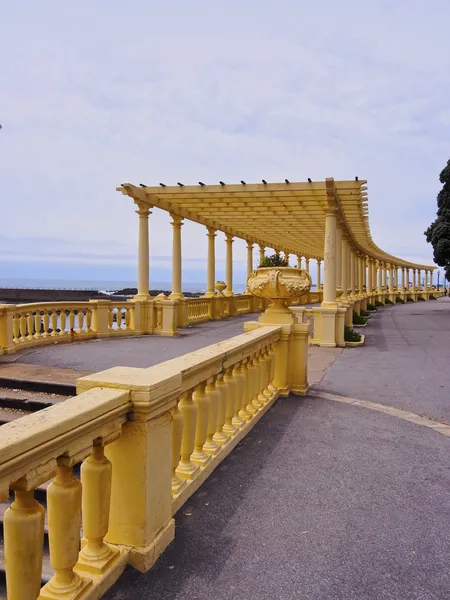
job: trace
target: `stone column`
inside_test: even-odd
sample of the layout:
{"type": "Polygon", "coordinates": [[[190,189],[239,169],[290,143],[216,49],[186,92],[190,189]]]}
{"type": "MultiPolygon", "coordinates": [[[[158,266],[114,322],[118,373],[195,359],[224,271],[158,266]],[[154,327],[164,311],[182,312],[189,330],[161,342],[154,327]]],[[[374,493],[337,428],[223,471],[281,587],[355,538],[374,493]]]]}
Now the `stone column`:
{"type": "Polygon", "coordinates": [[[309,274],[310,270],[310,259],[307,257],[305,257],[305,269],[308,274],[309,274]]]}
{"type": "Polygon", "coordinates": [[[149,204],[134,200],[139,209],[135,211],[139,216],[138,261],[138,289],[137,298],[143,299],[149,297],[149,222],[148,218],[151,213],[149,204]]]}
{"type": "Polygon", "coordinates": [[[397,264],[396,269],[396,286],[398,292],[399,290],[399,267],[397,264]]]}
{"type": "Polygon", "coordinates": [[[389,293],[392,294],[393,294],[393,266],[390,264],[388,264],[389,274],[389,293]]]}
{"type": "Polygon", "coordinates": [[[371,259],[367,257],[368,265],[368,277],[367,288],[367,292],[369,296],[372,296],[373,290],[373,273],[372,268],[373,264],[371,259]]]}
{"type": "Polygon", "coordinates": [[[173,237],[172,268],[172,291],[170,298],[175,300],[178,299],[183,298],[182,287],[182,259],[181,236],[181,228],[183,224],[183,218],[176,215],[172,215],[173,237]]]}
{"type": "Polygon", "coordinates": [[[323,304],[328,304],[335,305],[336,293],[336,211],[330,211],[326,213],[325,232],[324,259],[324,279],[323,300],[323,304]]]}
{"type": "Polygon", "coordinates": [[[409,269],[405,268],[403,270],[403,286],[407,291],[409,288],[409,269]]]}
{"type": "Polygon", "coordinates": [[[251,242],[247,242],[247,279],[253,271],[253,245],[251,242]]]}
{"type": "Polygon", "coordinates": [[[350,294],[353,299],[355,295],[355,256],[353,250],[350,250],[349,270],[350,272],[350,286],[351,292],[350,294]]]}
{"type": "Polygon", "coordinates": [[[215,285],[215,244],[216,230],[208,227],[207,230],[208,246],[207,269],[207,290],[205,296],[208,297],[212,297],[216,294],[214,293],[215,285]]]}
{"type": "Polygon", "coordinates": [[[321,279],[321,260],[319,259],[317,259],[317,271],[316,278],[317,276],[316,290],[319,291],[320,291],[321,279]]]}
{"type": "Polygon", "coordinates": [[[380,262],[378,261],[377,260],[378,270],[378,290],[377,290],[379,294],[382,292],[382,266],[380,262]]]}
{"type": "Polygon", "coordinates": [[[416,269],[412,269],[412,286],[411,290],[414,294],[416,291],[416,269]]]}
{"type": "Polygon", "coordinates": [[[232,234],[226,234],[226,283],[227,287],[225,293],[226,296],[233,296],[233,258],[232,245],[234,240],[232,234]]]}
{"type": "Polygon", "coordinates": [[[348,297],[348,269],[349,261],[348,259],[349,249],[347,237],[344,233],[341,237],[341,285],[343,292],[341,298],[342,301],[346,301],[348,297]]]}
{"type": "Polygon", "coordinates": [[[342,233],[341,226],[337,224],[336,233],[336,286],[338,290],[342,290],[342,233]]]}
{"type": "Polygon", "coordinates": [[[260,263],[264,260],[265,254],[265,247],[261,245],[259,245],[259,263],[260,263]]]}

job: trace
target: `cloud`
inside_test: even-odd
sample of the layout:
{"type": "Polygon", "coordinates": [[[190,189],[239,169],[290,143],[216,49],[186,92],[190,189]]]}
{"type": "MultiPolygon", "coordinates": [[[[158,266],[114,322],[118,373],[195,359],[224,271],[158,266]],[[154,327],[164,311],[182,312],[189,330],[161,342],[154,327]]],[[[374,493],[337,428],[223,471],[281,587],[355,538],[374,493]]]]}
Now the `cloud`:
{"type": "MultiPolygon", "coordinates": [[[[439,173],[448,159],[450,39],[447,34],[450,6],[438,0],[424,4],[379,0],[364,4],[354,0],[310,2],[230,1],[226,3],[133,1],[125,5],[117,0],[92,2],[82,0],[73,6],[52,1],[9,4],[0,27],[0,50],[5,59],[0,90],[2,222],[10,240],[2,247],[10,260],[27,255],[36,259],[81,260],[134,262],[136,253],[137,220],[131,200],[114,191],[122,181],[153,183],[240,181],[322,179],[326,177],[368,179],[371,230],[376,244],[388,252],[430,263],[433,255],[422,233],[435,215],[439,173]]],[[[155,209],[150,226],[152,260],[171,253],[171,229],[168,215],[155,209]]],[[[205,229],[193,223],[183,226],[183,256],[201,262],[207,251],[205,229]]],[[[237,260],[245,261],[245,245],[239,241],[233,246],[237,260]]],[[[218,259],[226,254],[222,237],[217,238],[218,259]]]]}

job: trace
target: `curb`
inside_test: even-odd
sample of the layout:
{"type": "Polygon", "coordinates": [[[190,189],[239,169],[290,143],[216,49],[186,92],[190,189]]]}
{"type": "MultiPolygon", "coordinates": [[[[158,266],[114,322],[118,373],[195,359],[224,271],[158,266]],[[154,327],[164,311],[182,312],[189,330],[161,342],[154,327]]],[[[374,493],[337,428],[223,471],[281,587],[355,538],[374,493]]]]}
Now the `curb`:
{"type": "Polygon", "coordinates": [[[8,377],[0,377],[0,387],[11,389],[16,389],[49,393],[68,396],[72,396],[76,395],[76,385],[67,383],[55,382],[40,380],[31,380],[8,377]]]}

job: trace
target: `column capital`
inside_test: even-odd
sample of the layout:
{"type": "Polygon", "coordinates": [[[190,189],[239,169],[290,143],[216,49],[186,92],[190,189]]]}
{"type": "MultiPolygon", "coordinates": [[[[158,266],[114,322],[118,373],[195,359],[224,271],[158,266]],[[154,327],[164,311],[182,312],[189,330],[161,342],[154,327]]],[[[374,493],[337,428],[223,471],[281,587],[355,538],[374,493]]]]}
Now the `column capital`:
{"type": "Polygon", "coordinates": [[[207,237],[211,239],[213,239],[215,238],[217,234],[216,233],[216,229],[209,227],[207,227],[207,237]]]}
{"type": "Polygon", "coordinates": [[[248,250],[253,250],[254,245],[253,242],[247,241],[247,244],[246,245],[248,250]]]}
{"type": "Polygon", "coordinates": [[[226,243],[230,243],[230,244],[234,242],[234,235],[227,233],[225,235],[226,239],[226,243]]]}
{"type": "Polygon", "coordinates": [[[174,228],[179,228],[184,224],[183,221],[183,217],[170,213],[171,219],[172,217],[172,221],[171,223],[174,228]]]}
{"type": "Polygon", "coordinates": [[[134,211],[141,217],[148,217],[151,212],[151,208],[153,208],[153,206],[146,203],[138,200],[134,200],[134,202],[138,208],[138,210],[134,211]]]}

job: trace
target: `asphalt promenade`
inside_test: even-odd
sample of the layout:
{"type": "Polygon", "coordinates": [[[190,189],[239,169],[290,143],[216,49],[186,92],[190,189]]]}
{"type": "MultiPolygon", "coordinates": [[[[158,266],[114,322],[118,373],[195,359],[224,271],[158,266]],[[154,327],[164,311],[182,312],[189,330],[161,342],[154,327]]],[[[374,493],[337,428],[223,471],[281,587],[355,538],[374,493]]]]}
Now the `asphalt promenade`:
{"type": "Polygon", "coordinates": [[[446,600],[450,599],[450,459],[450,437],[427,427],[356,404],[341,403],[342,395],[408,411],[450,423],[449,371],[450,339],[450,300],[443,300],[386,308],[375,315],[365,330],[367,347],[342,351],[314,390],[315,397],[281,399],[176,515],[176,539],[149,573],[142,575],[129,568],[105,597],[109,600],[187,600],[301,599],[306,600],[446,600]]]}

